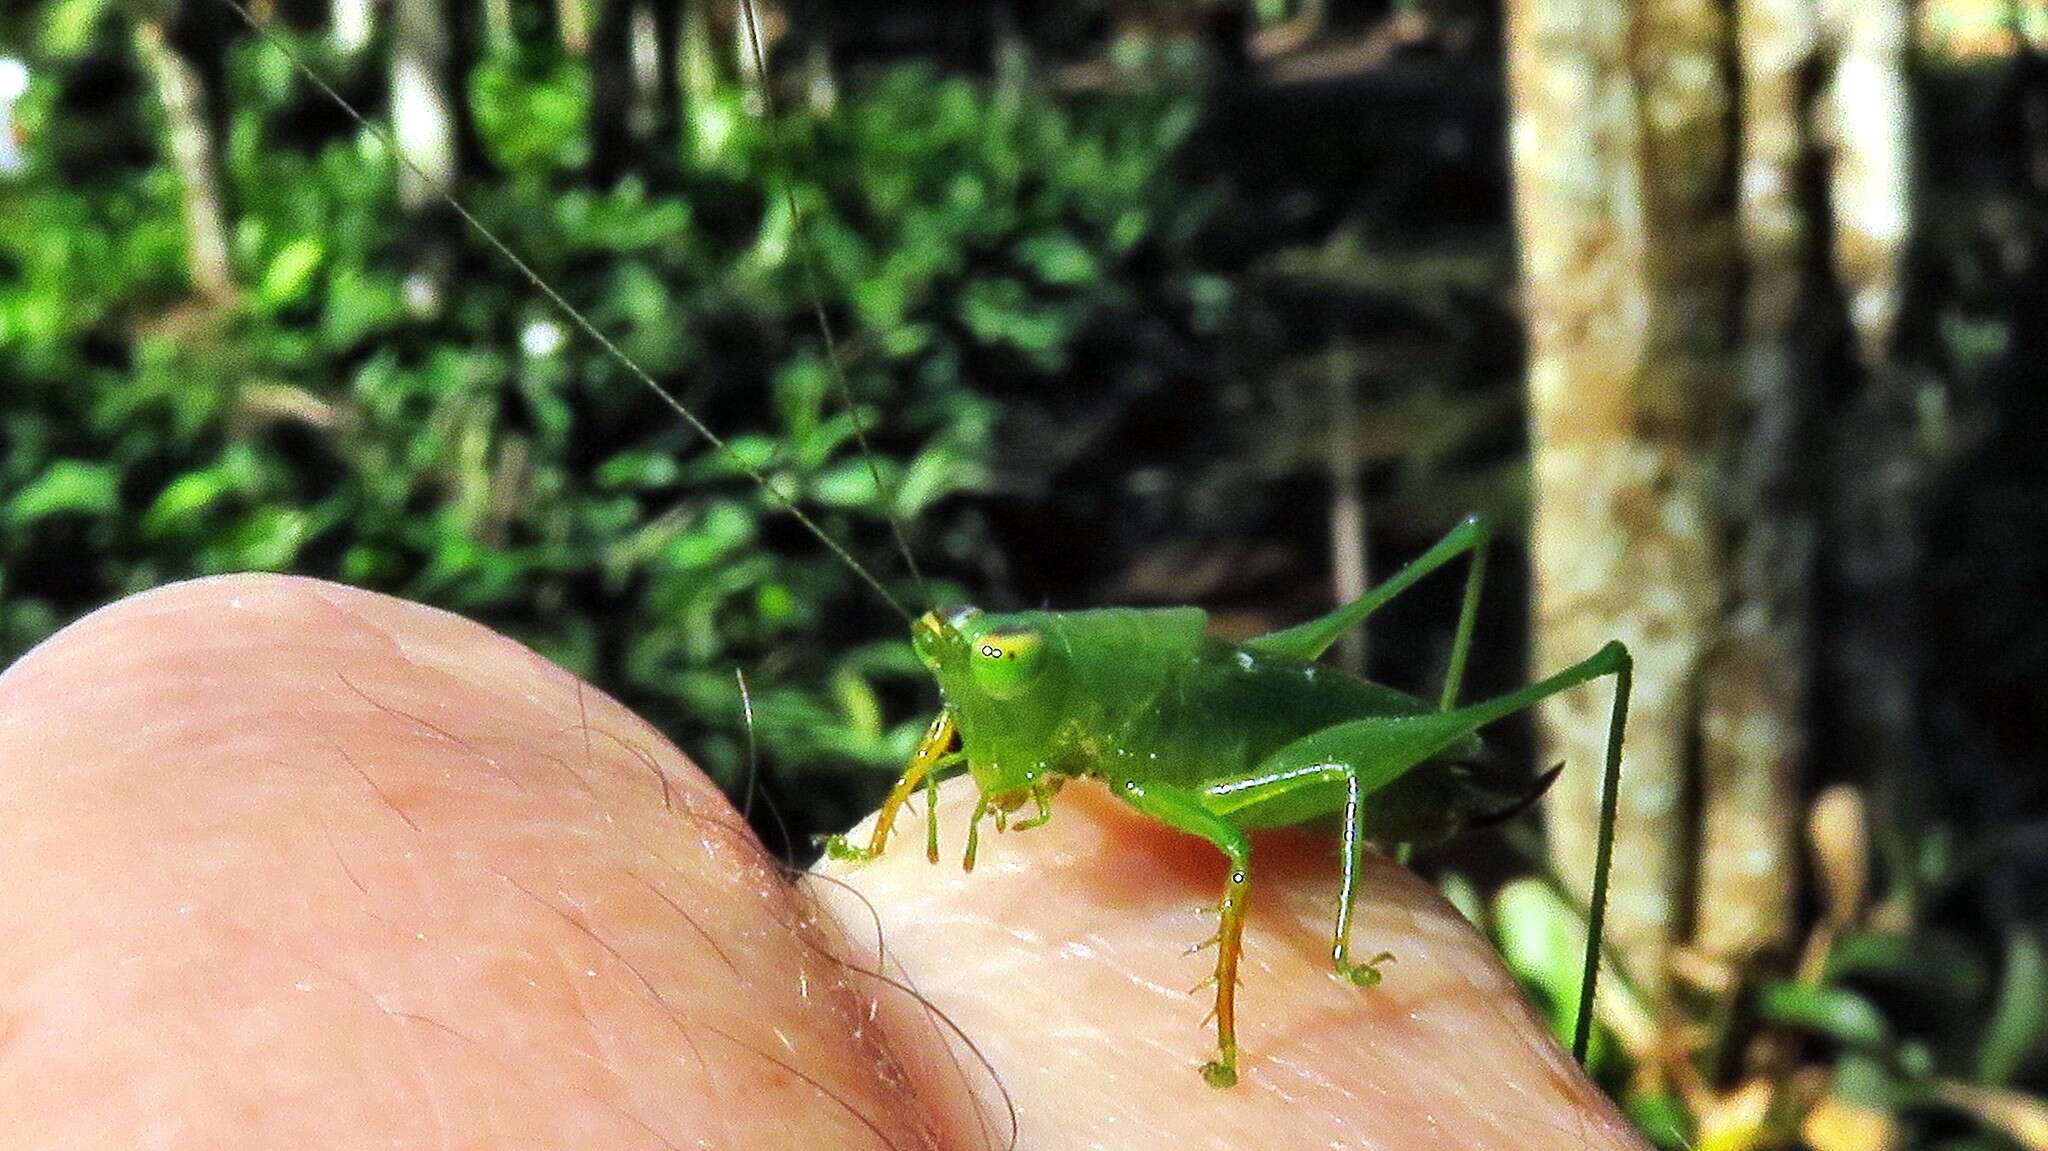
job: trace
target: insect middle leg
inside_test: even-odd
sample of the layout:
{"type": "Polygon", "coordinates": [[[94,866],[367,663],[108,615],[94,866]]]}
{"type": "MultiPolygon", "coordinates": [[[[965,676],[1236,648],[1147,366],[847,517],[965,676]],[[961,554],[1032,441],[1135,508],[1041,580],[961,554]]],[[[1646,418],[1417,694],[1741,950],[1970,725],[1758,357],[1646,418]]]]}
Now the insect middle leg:
{"type": "Polygon", "coordinates": [[[1114,784],[1115,793],[1139,811],[1174,828],[1207,840],[1226,856],[1230,866],[1219,911],[1214,1013],[1218,1038],[1218,1058],[1202,1066],[1201,1075],[1212,1087],[1227,1087],[1236,1084],[1235,992],[1249,892],[1251,845],[1247,834],[1204,807],[1198,797],[1179,789],[1124,780],[1114,784]]]}
{"type": "MultiPolygon", "coordinates": [[[[1342,796],[1341,883],[1332,936],[1332,967],[1338,978],[1365,988],[1380,982],[1379,966],[1394,957],[1384,951],[1361,963],[1350,959],[1351,927],[1367,844],[1365,802],[1373,789],[1366,784],[1358,765],[1333,755],[1328,761],[1277,769],[1264,768],[1247,779],[1220,780],[1203,793],[1213,801],[1237,802],[1234,811],[1260,821],[1262,804],[1300,803],[1300,797],[1337,794],[1342,796]],[[1255,797],[1245,804],[1242,797],[1255,797]]],[[[1311,799],[1310,806],[1319,807],[1321,802],[1311,799]]]]}
{"type": "Polygon", "coordinates": [[[1358,965],[1347,966],[1349,920],[1363,840],[1361,802],[1482,727],[1578,685],[1611,675],[1614,691],[1601,791],[1600,830],[1589,908],[1589,944],[1585,957],[1573,1048],[1581,1063],[1590,1037],[1592,1002],[1598,973],[1597,952],[1612,861],[1612,843],[1625,723],[1632,676],[1632,660],[1624,645],[1612,641],[1587,658],[1525,688],[1458,709],[1398,717],[1372,717],[1335,725],[1298,740],[1268,757],[1250,780],[1223,780],[1203,791],[1213,807],[1222,802],[1234,821],[1252,826],[1264,825],[1254,809],[1263,802],[1281,802],[1293,780],[1328,780],[1328,772],[1343,771],[1346,819],[1345,882],[1332,950],[1341,972],[1358,982],[1358,965]]]}
{"type": "Polygon", "coordinates": [[[1340,891],[1332,937],[1332,963],[1337,976],[1357,986],[1370,987],[1380,983],[1379,965],[1393,959],[1393,953],[1382,951],[1362,963],[1350,960],[1350,936],[1358,883],[1366,848],[1364,794],[1357,769],[1347,766],[1332,768],[1342,773],[1345,793],[1340,891]]]}

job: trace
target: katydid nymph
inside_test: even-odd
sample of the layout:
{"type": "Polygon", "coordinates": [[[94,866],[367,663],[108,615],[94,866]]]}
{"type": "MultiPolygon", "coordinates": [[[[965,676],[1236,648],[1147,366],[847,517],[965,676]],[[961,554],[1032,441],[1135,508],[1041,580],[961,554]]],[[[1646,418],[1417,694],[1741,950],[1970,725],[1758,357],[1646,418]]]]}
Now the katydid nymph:
{"type": "MultiPolygon", "coordinates": [[[[1069,778],[1091,777],[1150,819],[1213,844],[1225,860],[1214,980],[1218,1055],[1200,1070],[1212,1087],[1236,1083],[1235,988],[1252,879],[1251,831],[1339,818],[1342,880],[1330,942],[1333,975],[1363,988],[1376,985],[1388,953],[1354,959],[1350,929],[1361,859],[1368,842],[1431,843],[1521,804],[1552,777],[1529,781],[1487,766],[1476,730],[1575,685],[1615,677],[1602,822],[1610,825],[1631,672],[1630,656],[1618,641],[1531,687],[1474,705],[1456,706],[1484,571],[1489,527],[1473,516],[1387,582],[1322,618],[1236,644],[1205,637],[1205,612],[1193,607],[985,613],[969,606],[928,612],[912,626],[916,653],[938,682],[944,705],[885,800],[867,845],[832,838],[826,848],[838,858],[868,859],[885,849],[895,819],[909,796],[949,773],[970,773],[980,794],[967,831],[963,867],[974,867],[981,822],[1032,805],[1033,813],[1011,826],[1025,830],[1052,818],[1051,798],[1069,778]],[[1469,556],[1466,590],[1446,678],[1436,704],[1316,661],[1338,638],[1417,580],[1461,556],[1469,556]]],[[[1574,1056],[1585,1058],[1598,952],[1589,944],[1574,1038],[1574,1056]]],[[[1607,834],[1596,869],[1591,940],[1596,942],[1612,843],[1607,834]]],[[[927,855],[937,863],[936,798],[928,799],[927,855]]]]}
{"type": "MultiPolygon", "coordinates": [[[[866,844],[831,837],[826,850],[840,858],[867,859],[884,851],[904,803],[922,789],[933,797],[942,776],[968,774],[980,794],[965,840],[963,866],[973,868],[982,822],[1031,808],[1013,827],[1024,831],[1054,817],[1054,796],[1067,780],[1091,778],[1144,817],[1215,846],[1222,862],[1214,981],[1215,1056],[1200,1067],[1204,1080],[1220,1089],[1239,1079],[1235,995],[1254,870],[1251,832],[1333,820],[1338,828],[1342,882],[1329,937],[1332,975],[1364,989],[1379,983],[1388,953],[1353,948],[1351,922],[1363,855],[1370,843],[1427,844],[1525,805],[1555,776],[1514,772],[1484,752],[1478,730],[1575,686],[1611,676],[1614,682],[1588,933],[1573,1040],[1574,1055],[1583,1063],[1590,1033],[1631,667],[1627,650],[1616,641],[1530,686],[1479,703],[1459,704],[1485,570],[1490,527],[1471,517],[1383,584],[1318,619],[1235,644],[1206,636],[1206,613],[1195,607],[999,613],[949,606],[913,616],[835,539],[619,348],[444,190],[441,197],[570,321],[846,564],[909,622],[912,649],[938,685],[941,707],[884,803],[866,844]],[[1318,660],[1338,639],[1419,580],[1459,560],[1465,564],[1465,588],[1444,681],[1434,701],[1396,690],[1318,660]]],[[[774,150],[779,150],[759,28],[750,2],[740,7],[774,150]]],[[[429,185],[434,181],[303,63],[292,62],[429,185]]],[[[852,406],[826,312],[813,282],[812,299],[839,397],[852,406]]],[[[793,196],[788,203],[798,258],[813,265],[810,239],[793,196]]],[[[926,849],[938,860],[937,804],[928,801],[926,849]]],[[[915,561],[899,529],[896,540],[914,572],[915,561]]],[[[239,0],[222,0],[257,27],[239,0]]]]}

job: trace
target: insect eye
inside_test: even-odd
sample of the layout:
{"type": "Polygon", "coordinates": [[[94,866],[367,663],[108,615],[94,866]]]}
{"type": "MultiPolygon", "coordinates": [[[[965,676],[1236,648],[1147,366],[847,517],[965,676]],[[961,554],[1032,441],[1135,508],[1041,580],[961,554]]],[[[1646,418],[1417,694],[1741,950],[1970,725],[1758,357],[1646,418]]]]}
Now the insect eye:
{"type": "Polygon", "coordinates": [[[1020,692],[1034,677],[1040,666],[1043,643],[1043,633],[1030,629],[987,632],[974,641],[972,671],[977,682],[990,694],[998,698],[1008,698],[1020,692]]]}

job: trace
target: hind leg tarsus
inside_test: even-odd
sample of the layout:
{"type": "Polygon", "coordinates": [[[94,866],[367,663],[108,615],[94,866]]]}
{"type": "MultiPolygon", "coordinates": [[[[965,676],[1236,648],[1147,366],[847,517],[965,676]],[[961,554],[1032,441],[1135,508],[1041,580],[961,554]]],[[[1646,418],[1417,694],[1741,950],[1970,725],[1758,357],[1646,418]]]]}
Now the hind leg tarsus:
{"type": "Polygon", "coordinates": [[[1115,785],[1115,793],[1143,813],[1178,830],[1203,838],[1223,853],[1230,864],[1219,913],[1214,1014],[1217,1027],[1218,1057],[1202,1066],[1201,1075],[1210,1086],[1224,1089],[1237,1083],[1237,1046],[1235,1032],[1235,993],[1242,950],[1243,926],[1248,905],[1250,842],[1245,833],[1204,807],[1196,796],[1171,788],[1144,785],[1132,779],[1115,785]]]}

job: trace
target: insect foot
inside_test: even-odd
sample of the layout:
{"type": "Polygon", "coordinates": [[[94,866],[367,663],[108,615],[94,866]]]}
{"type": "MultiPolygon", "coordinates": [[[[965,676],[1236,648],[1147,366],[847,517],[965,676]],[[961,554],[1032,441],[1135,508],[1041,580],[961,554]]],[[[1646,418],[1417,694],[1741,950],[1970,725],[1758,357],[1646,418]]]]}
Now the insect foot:
{"type": "Polygon", "coordinates": [[[866,862],[872,859],[876,856],[872,850],[855,845],[843,835],[834,834],[822,837],[820,842],[827,857],[836,861],[866,862]]]}
{"type": "Polygon", "coordinates": [[[1383,952],[1362,963],[1352,963],[1341,958],[1334,962],[1334,973],[1336,977],[1359,987],[1372,987],[1381,983],[1382,975],[1378,968],[1380,964],[1394,961],[1394,954],[1387,952],[1383,952]]]}
{"type": "Polygon", "coordinates": [[[1221,1059],[1204,1064],[1201,1070],[1202,1078],[1212,1087],[1221,1089],[1234,1086],[1238,1081],[1234,1053],[1228,1053],[1221,1059]]]}

